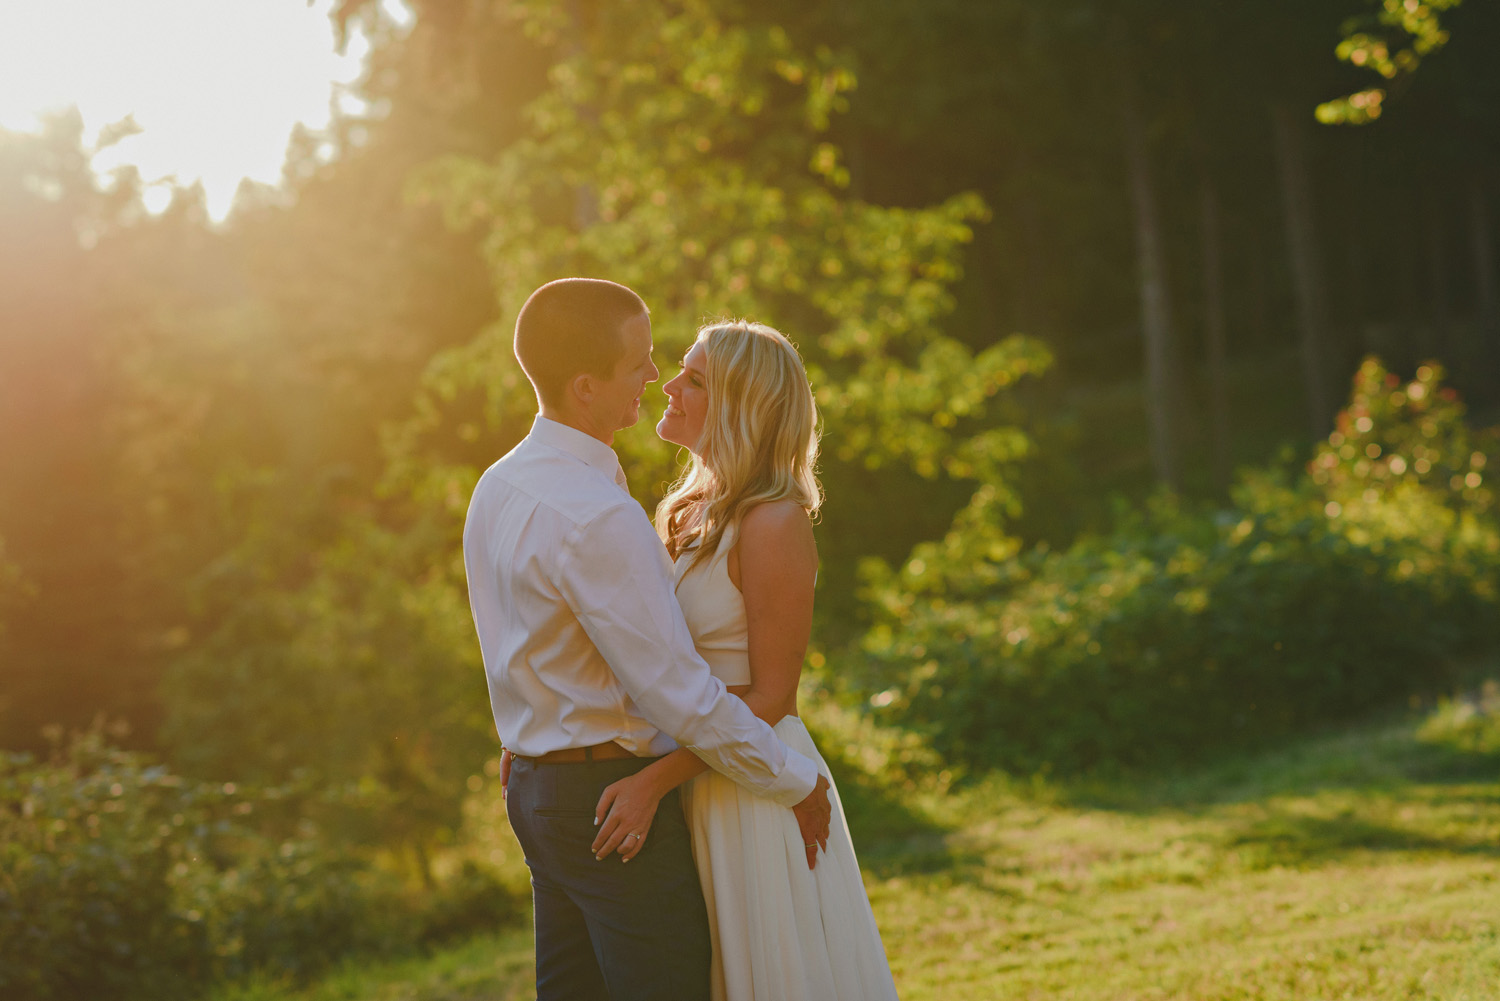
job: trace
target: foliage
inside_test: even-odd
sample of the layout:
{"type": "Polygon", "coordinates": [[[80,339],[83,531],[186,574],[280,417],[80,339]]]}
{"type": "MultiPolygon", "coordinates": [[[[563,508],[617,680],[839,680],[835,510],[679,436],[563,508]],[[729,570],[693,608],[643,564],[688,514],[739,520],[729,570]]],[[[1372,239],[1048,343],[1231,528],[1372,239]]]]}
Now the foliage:
{"type": "MultiPolygon", "coordinates": [[[[522,29],[559,51],[547,89],[527,110],[530,131],[493,160],[450,156],[424,173],[415,193],[443,205],[453,225],[481,227],[504,319],[471,343],[434,360],[420,416],[405,429],[399,455],[405,464],[455,452],[453,439],[515,440],[533,412],[532,394],[510,353],[510,318],[533,287],[562,274],[603,274],[639,289],[650,304],[663,367],[669,366],[702,319],[717,315],[751,316],[780,327],[800,346],[827,420],[830,494],[838,494],[841,466],[853,482],[872,471],[907,470],[925,480],[955,480],[1004,492],[1003,470],[1026,449],[1020,432],[996,424],[989,403],[1004,387],[1047,366],[1048,354],[1035,341],[1006,337],[975,352],[938,327],[953,305],[950,287],[960,277],[959,252],[987,210],[972,193],[923,209],[886,208],[848,195],[848,167],[827,134],[856,82],[845,60],[827,49],[804,51],[778,26],[733,18],[712,2],[603,6],[592,19],[573,24],[559,3],[521,3],[522,29]]],[[[636,488],[649,497],[672,474],[671,453],[642,424],[619,441],[636,488]]],[[[831,531],[863,536],[868,527],[847,524],[831,531]]],[[[426,475],[451,476],[440,463],[426,475]]]]}
{"type": "MultiPolygon", "coordinates": [[[[328,851],[328,843],[442,874],[424,858],[455,833],[463,778],[494,746],[456,558],[461,511],[476,472],[522,434],[532,401],[506,346],[511,316],[531,286],[563,273],[597,273],[635,284],[650,301],[665,364],[707,315],[747,313],[785,328],[810,360],[828,422],[819,637],[827,649],[865,625],[851,585],[861,558],[911,556],[899,576],[872,571],[883,609],[872,677],[851,677],[894,724],[924,723],[926,734],[839,724],[852,763],[876,755],[904,793],[939,751],[1035,766],[1163,756],[1354,711],[1436,678],[1429,665],[1493,621],[1489,444],[1463,439],[1441,394],[1423,412],[1371,381],[1366,432],[1353,409],[1304,479],[1250,476],[1221,516],[1165,504],[1067,552],[1024,548],[1013,536],[1013,463],[1037,442],[1057,442],[1030,493],[1055,546],[1075,534],[1097,495],[1142,487],[1136,345],[1128,220],[1113,129],[1119,67],[1106,25],[1128,21],[1161,188],[1168,258],[1198,254],[1195,191],[1208,174],[1223,191],[1238,458],[1258,462],[1289,430],[1271,384],[1290,330],[1276,191],[1258,118],[1267,99],[1302,107],[1348,88],[1328,50],[1352,0],[1273,0],[1252,6],[1035,0],[887,0],[868,6],[699,0],[622,4],[414,0],[411,31],[395,27],[372,0],[339,0],[336,17],[377,32],[363,94],[371,111],[294,139],[283,190],[246,189],[229,224],[213,228],[189,189],[161,216],[146,216],[138,176],[93,177],[80,120],[63,115],[34,136],[0,132],[0,535],[29,599],[4,611],[0,744],[29,746],[45,721],[83,722],[101,709],[131,717],[134,741],[166,747],[184,784],[159,788],[161,822],[177,789],[292,783],[317,837],[231,815],[223,857],[151,884],[98,896],[104,914],[167,899],[167,915],[128,924],[171,956],[224,936],[244,944],[203,962],[245,969],[286,948],[379,938],[354,926],[325,931],[382,880],[328,851]],[[905,672],[949,656],[963,684],[934,675],[924,691],[905,672]],[[1082,442],[1063,442],[1074,413],[1082,442]]],[[[1327,132],[1312,144],[1316,211],[1330,261],[1348,262],[1331,307],[1353,339],[1474,361],[1485,263],[1482,174],[1459,212],[1452,198],[1494,130],[1493,4],[1400,6],[1425,24],[1359,24],[1406,79],[1405,39],[1454,37],[1380,129],[1327,132]]],[[[511,906],[476,868],[408,923],[410,939],[448,933],[511,906]]],[[[153,873],[157,848],[69,831],[86,873],[153,873]]],[[[621,441],[637,495],[648,504],[674,465],[645,422],[621,441]]],[[[52,803],[86,775],[28,763],[52,803]]],[[[1190,273],[1176,305],[1187,332],[1197,324],[1190,273]]],[[[101,966],[147,977],[140,949],[101,966]]],[[[70,921],[79,893],[40,905],[70,921]]],[[[254,819],[289,810],[286,798],[255,804],[254,819]]]]}
{"type": "Polygon", "coordinates": [[[280,589],[257,580],[254,562],[224,563],[206,593],[218,607],[216,631],[174,663],[164,689],[170,713],[165,735],[178,762],[191,773],[273,783],[299,778],[335,785],[358,783],[364,792],[364,808],[345,815],[338,833],[357,842],[406,846],[422,870],[430,840],[458,825],[464,775],[495,746],[480,666],[465,605],[459,553],[413,528],[401,536],[357,518],[345,530],[345,539],[316,556],[309,579],[300,587],[280,589]]]}
{"type": "Polygon", "coordinates": [[[115,656],[118,669],[100,674],[91,689],[95,704],[84,712],[81,723],[100,708],[121,712],[132,708],[128,688],[135,675],[129,631],[127,603],[118,600],[128,576],[127,562],[114,545],[121,521],[105,435],[117,381],[101,357],[97,335],[101,288],[97,259],[82,247],[82,236],[97,239],[131,222],[136,178],[126,170],[109,182],[91,176],[81,120],[76,113],[52,116],[35,135],[0,129],[0,471],[0,532],[6,539],[5,558],[28,583],[26,611],[10,621],[0,722],[0,745],[36,744],[42,723],[64,717],[77,686],[78,661],[115,656]]]}
{"type": "MultiPolygon", "coordinates": [[[[211,226],[190,189],[162,216],[147,215],[131,171],[99,178],[78,116],[59,116],[34,136],[0,131],[0,464],[0,532],[35,598],[11,618],[0,743],[36,747],[44,722],[83,725],[97,710],[130,717],[135,741],[152,743],[164,714],[156,692],[169,663],[221,649],[238,602],[224,599],[229,567],[250,610],[307,586],[323,553],[374,526],[448,552],[456,521],[425,525],[523,430],[530,397],[504,350],[510,314],[531,283],[570,270],[596,270],[640,284],[656,312],[665,362],[705,313],[750,312],[788,328],[815,366],[829,419],[820,630],[828,636],[862,630],[852,567],[865,555],[898,560],[967,505],[1013,510],[1007,466],[1026,440],[1060,442],[1056,428],[1101,401],[1126,400],[1105,422],[1081,421],[1080,449],[1053,448],[1030,491],[1052,520],[1032,530],[1060,544],[1091,518],[1088,496],[1145,484],[1128,408],[1139,408],[1130,240],[1112,118],[1119,70],[1105,28],[1116,14],[1129,22],[1162,186],[1168,258],[1197,256],[1196,189],[1205,172],[1223,189],[1231,348],[1243,384],[1282,357],[1286,278],[1260,114],[1268,97],[1303,107],[1332,91],[1331,33],[1353,0],[1281,0],[1248,6],[1032,1],[886,0],[854,15],[839,5],[788,2],[408,4],[416,21],[402,28],[371,0],[332,4],[343,27],[373,33],[363,112],[294,138],[281,189],[246,186],[227,225],[211,226]],[[1042,336],[1061,361],[1045,385],[1031,379],[1046,357],[1035,341],[1007,341],[1016,329],[1042,336]],[[390,464],[390,494],[373,489],[390,464]]],[[[1316,206],[1331,260],[1350,262],[1331,307],[1351,332],[1411,343],[1444,299],[1452,322],[1435,350],[1466,359],[1477,272],[1449,195],[1494,127],[1487,51],[1496,5],[1466,4],[1441,18],[1454,37],[1409,96],[1415,119],[1315,140],[1315,191],[1336,180],[1338,196],[1316,206]],[[1421,212],[1384,212],[1416,191],[1433,194],[1421,212]],[[1355,260],[1374,239],[1395,251],[1355,260]]],[[[1239,458],[1258,461],[1289,430],[1276,407],[1235,405],[1239,458]]],[[[624,438],[637,493],[648,503],[673,465],[645,426],[624,438]]],[[[289,633],[242,631],[270,659],[289,633]]],[[[1175,305],[1186,332],[1195,326],[1190,274],[1175,305]]]]}
{"type": "Polygon", "coordinates": [[[1484,681],[1477,691],[1442,701],[1418,732],[1418,737],[1425,742],[1463,754],[1500,758],[1500,682],[1492,678],[1484,681]]]}
{"type": "MultiPolygon", "coordinates": [[[[647,293],[665,362],[709,312],[752,314],[778,322],[803,346],[828,417],[831,471],[880,479],[893,465],[915,479],[953,482],[957,505],[982,484],[974,504],[1006,502],[1005,468],[1025,450],[1025,438],[989,413],[994,396],[1048,359],[1039,345],[1015,337],[977,353],[940,332],[962,245],[985,209],[971,194],[928,210],[891,209],[848,198],[838,151],[824,135],[854,82],[847,68],[829,52],[802,53],[779,28],[726,20],[712,3],[646,4],[572,24],[563,4],[531,3],[506,7],[505,28],[548,54],[551,81],[527,107],[524,127],[491,157],[452,154],[424,169],[412,191],[419,202],[441,204],[454,224],[479,230],[504,317],[466,344],[435,354],[413,416],[388,434],[384,495],[372,504],[310,469],[294,482],[286,470],[249,471],[227,496],[250,531],[194,580],[193,642],[172,660],[163,689],[169,719],[163,733],[181,765],[196,774],[275,782],[300,773],[379,789],[386,805],[348,835],[407,845],[423,869],[431,846],[457,827],[463,778],[494,744],[457,556],[464,503],[480,462],[491,461],[524,430],[535,404],[509,348],[509,317],[532,287],[561,273],[605,273],[647,293]],[[291,503],[310,514],[341,507],[345,514],[309,554],[274,516],[291,503]]],[[[671,453],[643,424],[620,442],[637,487],[647,495],[672,474],[671,453]]],[[[850,548],[870,532],[852,520],[838,527],[850,548]]],[[[834,546],[833,575],[853,566],[834,546]]]]}
{"type": "MultiPolygon", "coordinates": [[[[1355,66],[1372,70],[1390,82],[1413,74],[1423,59],[1440,51],[1449,41],[1449,33],[1441,24],[1440,13],[1459,6],[1462,0],[1380,0],[1380,10],[1348,20],[1343,28],[1345,36],[1336,49],[1338,59],[1355,66]]],[[[1387,90],[1383,88],[1374,87],[1318,105],[1316,111],[1317,119],[1326,124],[1364,124],[1380,117],[1387,90]]]]}
{"type": "Polygon", "coordinates": [[[353,951],[396,950],[503,923],[517,915],[517,901],[483,872],[472,868],[421,901],[327,831],[317,818],[328,813],[330,794],[293,786],[257,788],[186,780],[139,754],[113,748],[99,728],[57,747],[49,762],[9,753],[0,765],[0,998],[51,999],[193,997],[208,983],[263,969],[294,977],[304,976],[353,951]]]}
{"type": "Polygon", "coordinates": [[[127,997],[139,986],[168,994],[177,975],[190,983],[209,954],[202,925],[174,907],[169,880],[173,866],[192,850],[183,842],[198,834],[210,817],[196,790],[185,790],[161,769],[151,769],[129,756],[107,754],[97,738],[71,747],[69,764],[39,765],[22,755],[7,755],[1,763],[3,882],[0,886],[0,994],[9,998],[65,998],[91,992],[103,997],[127,997]]]}
{"type": "Polygon", "coordinates": [[[244,847],[251,833],[240,820],[261,805],[234,787],[186,782],[135,754],[110,749],[97,732],[75,741],[49,763],[38,763],[23,755],[9,755],[4,761],[5,887],[3,934],[7,996],[45,998],[182,996],[217,974],[272,960],[296,966],[326,946],[309,934],[368,926],[354,917],[375,901],[355,886],[350,860],[314,856],[304,842],[244,847]],[[241,847],[242,857],[230,862],[231,846],[241,847]],[[254,897],[241,888],[253,883],[254,897]]]}
{"type": "MultiPolygon", "coordinates": [[[[1442,500],[1443,506],[1458,515],[1481,518],[1494,512],[1496,496],[1486,469],[1495,434],[1477,435],[1464,424],[1465,409],[1453,388],[1442,386],[1442,368],[1428,364],[1418,368],[1415,378],[1408,384],[1370,359],[1356,372],[1349,406],[1338,416],[1336,429],[1319,448],[1309,467],[1312,480],[1328,498],[1328,515],[1360,523],[1366,531],[1377,531],[1365,506],[1417,491],[1425,498],[1442,500]]],[[[1424,544],[1440,544],[1439,525],[1411,525],[1386,525],[1387,532],[1431,531],[1424,544]]],[[[1450,538],[1449,544],[1462,541],[1460,536],[1450,538]]]]}
{"type": "Polygon", "coordinates": [[[943,545],[922,547],[898,574],[871,568],[872,590],[885,616],[865,644],[875,666],[862,683],[879,716],[924,730],[942,755],[1025,770],[1091,768],[1190,758],[1213,746],[1248,742],[1369,709],[1441,685],[1448,660],[1462,650],[1500,642],[1500,531],[1483,472],[1496,448],[1463,425],[1462,407],[1431,366],[1404,384],[1371,360],[1359,370],[1351,403],[1302,476],[1292,480],[1271,472],[1245,476],[1232,509],[1196,515],[1165,499],[1141,516],[1126,514],[1111,535],[1083,540],[1062,554],[1039,549],[1015,560],[976,562],[961,524],[943,545]]]}

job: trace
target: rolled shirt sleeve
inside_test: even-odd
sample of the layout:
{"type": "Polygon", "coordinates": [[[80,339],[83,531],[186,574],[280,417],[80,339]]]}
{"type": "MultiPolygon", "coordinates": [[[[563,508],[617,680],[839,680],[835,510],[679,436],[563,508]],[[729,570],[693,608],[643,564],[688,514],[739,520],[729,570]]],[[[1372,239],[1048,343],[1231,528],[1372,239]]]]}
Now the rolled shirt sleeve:
{"type": "Polygon", "coordinates": [[[641,508],[633,502],[614,505],[570,533],[563,543],[555,585],[642,715],[714,768],[758,794],[790,807],[802,801],[815,787],[819,771],[811,759],[786,747],[766,724],[716,678],[696,650],[675,595],[670,560],[641,508]]]}

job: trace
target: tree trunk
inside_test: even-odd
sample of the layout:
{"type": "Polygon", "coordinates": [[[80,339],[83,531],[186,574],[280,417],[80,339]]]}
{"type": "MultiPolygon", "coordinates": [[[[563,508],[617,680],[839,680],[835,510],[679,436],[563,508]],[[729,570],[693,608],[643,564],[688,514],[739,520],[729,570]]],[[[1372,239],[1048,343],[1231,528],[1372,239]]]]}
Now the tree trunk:
{"type": "Polygon", "coordinates": [[[1346,290],[1341,314],[1347,322],[1347,328],[1342,335],[1337,331],[1330,331],[1324,363],[1331,371],[1351,371],[1365,355],[1373,353],[1383,355],[1388,353],[1392,324],[1389,310],[1382,310],[1375,292],[1380,280],[1376,275],[1375,263],[1382,257],[1378,252],[1372,254],[1370,237],[1356,225],[1348,225],[1343,235],[1347,248],[1347,272],[1342,283],[1346,290]]]}
{"type": "Polygon", "coordinates": [[[1205,177],[1201,189],[1202,239],[1205,352],[1209,384],[1213,439],[1214,470],[1216,483],[1221,489],[1228,486],[1232,466],[1227,379],[1227,335],[1223,287],[1222,244],[1218,194],[1213,182],[1205,177]]]}
{"type": "Polygon", "coordinates": [[[1180,484],[1174,412],[1178,395],[1173,385],[1174,368],[1171,359],[1173,341],[1169,295],[1159,218],[1150,172],[1145,129],[1141,117],[1131,72],[1127,68],[1120,91],[1120,107],[1127,168],[1134,214],[1146,375],[1146,393],[1152,462],[1158,479],[1176,490],[1180,484]]]}
{"type": "Polygon", "coordinates": [[[1269,309],[1270,283],[1267,259],[1269,241],[1261,224],[1258,220],[1251,231],[1248,260],[1245,270],[1249,287],[1249,324],[1254,345],[1261,350],[1266,349],[1272,340],[1269,324],[1269,309]]]}
{"type": "Polygon", "coordinates": [[[1479,355],[1484,361],[1488,382],[1500,378],[1500,372],[1495,371],[1500,365],[1500,304],[1497,300],[1496,282],[1494,272],[1494,254],[1489,223],[1487,202],[1481,181],[1475,177],[1470,183],[1470,233],[1475,275],[1476,303],[1476,330],[1479,340],[1479,355]]]}
{"type": "MultiPolygon", "coordinates": [[[[1024,196],[1015,203],[1015,217],[1028,250],[1021,258],[1022,280],[1014,290],[1017,328],[1032,334],[1049,329],[1050,324],[1045,317],[1047,288],[1045,280],[1046,265],[1043,250],[1047,225],[1039,205],[1039,199],[1024,196]]],[[[1018,190],[1035,189],[1026,182],[1033,174],[1030,155],[1022,150],[1013,165],[1015,176],[1022,179],[1018,190]]]]}
{"type": "Polygon", "coordinates": [[[1282,190],[1285,221],[1300,328],[1303,377],[1310,419],[1309,428],[1315,438],[1327,433],[1331,423],[1332,407],[1326,374],[1327,356],[1327,293],[1316,239],[1311,200],[1311,189],[1299,121],[1288,107],[1279,104],[1272,109],[1272,119],[1282,190]]]}
{"type": "Polygon", "coordinates": [[[1396,352],[1412,349],[1419,330],[1424,324],[1424,310],[1421,276],[1421,235],[1413,218],[1406,223],[1412,228],[1396,235],[1394,253],[1398,268],[1400,299],[1400,321],[1387,335],[1391,357],[1385,359],[1388,364],[1395,364],[1398,359],[1394,356],[1396,352]]]}
{"type": "Polygon", "coordinates": [[[1447,265],[1444,245],[1443,206],[1441,199],[1435,197],[1430,200],[1427,213],[1427,233],[1430,291],[1432,296],[1430,333],[1421,346],[1421,360],[1444,357],[1448,351],[1451,322],[1451,297],[1447,274],[1447,265]]]}

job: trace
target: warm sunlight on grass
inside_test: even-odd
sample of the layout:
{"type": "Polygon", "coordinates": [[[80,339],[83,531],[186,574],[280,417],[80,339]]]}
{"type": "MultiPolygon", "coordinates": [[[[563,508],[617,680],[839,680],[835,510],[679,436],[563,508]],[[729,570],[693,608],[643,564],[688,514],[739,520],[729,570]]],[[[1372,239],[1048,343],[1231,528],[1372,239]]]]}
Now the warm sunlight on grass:
{"type": "Polygon", "coordinates": [[[490,1001],[519,1001],[535,997],[530,927],[475,938],[460,946],[428,958],[410,958],[384,963],[352,958],[314,985],[299,991],[272,977],[263,977],[215,992],[214,1001],[353,1001],[459,1001],[466,999],[490,1001]]]}
{"type": "MultiPolygon", "coordinates": [[[[997,999],[1131,1001],[1304,1001],[1316,998],[1441,998],[1447,1001],[1488,1001],[1500,996],[1500,869],[1500,759],[1471,747],[1480,723],[1500,733],[1500,714],[1485,715],[1482,701],[1463,711],[1448,705],[1424,716],[1321,737],[1272,753],[1135,783],[1065,786],[993,778],[947,793],[894,781],[887,757],[841,775],[875,910],[905,1001],[991,1001],[997,999]]],[[[301,993],[267,982],[214,995],[217,1001],[454,1000],[531,997],[530,934],[524,927],[480,938],[425,960],[351,965],[301,993]]],[[[825,747],[870,737],[838,712],[817,712],[825,747]]],[[[492,827],[493,809],[476,808],[486,840],[509,835],[492,827]]]]}

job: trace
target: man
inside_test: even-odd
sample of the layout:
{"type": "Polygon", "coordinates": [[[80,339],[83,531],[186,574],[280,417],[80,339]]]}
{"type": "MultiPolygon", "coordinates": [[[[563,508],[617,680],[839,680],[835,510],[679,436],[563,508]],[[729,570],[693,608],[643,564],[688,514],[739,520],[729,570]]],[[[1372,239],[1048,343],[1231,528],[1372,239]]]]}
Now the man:
{"type": "Polygon", "coordinates": [[[507,811],[533,876],[538,1001],[630,1001],[653,998],[687,1001],[708,998],[710,957],[706,912],[676,791],[663,800],[649,832],[632,832],[630,864],[594,856],[595,807],[604,788],[682,743],[734,780],[796,810],[811,867],[829,828],[828,782],[809,759],[784,747],[768,727],[713,677],[697,653],[674,596],[671,564],[643,509],[630,496],[612,444],[615,432],[637,422],[643,388],[656,380],[648,309],[635,292],[609,281],[571,278],[548,283],[531,294],[516,320],[515,352],[537,395],[540,412],[528,437],[483,474],[471,499],[463,541],[469,593],[499,735],[509,754],[507,811]]]}

